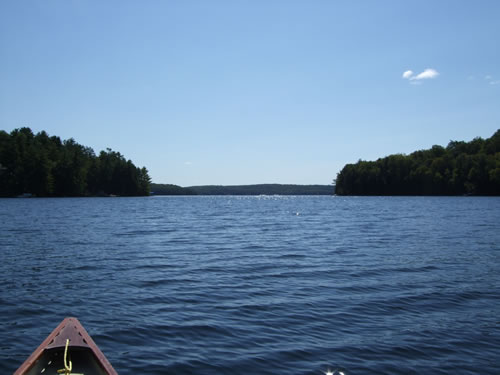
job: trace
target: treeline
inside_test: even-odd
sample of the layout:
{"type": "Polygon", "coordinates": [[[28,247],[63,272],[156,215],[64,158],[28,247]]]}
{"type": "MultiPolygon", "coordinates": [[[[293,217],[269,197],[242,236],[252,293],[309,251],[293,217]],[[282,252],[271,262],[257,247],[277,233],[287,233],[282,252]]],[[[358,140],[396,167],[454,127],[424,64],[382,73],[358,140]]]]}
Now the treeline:
{"type": "Polygon", "coordinates": [[[222,186],[216,185],[192,186],[186,188],[199,195],[333,195],[334,191],[334,187],[331,185],[302,185],[280,184],[257,184],[255,185],[242,185],[222,186]]]}
{"type": "Polygon", "coordinates": [[[334,191],[334,186],[330,185],[298,185],[276,184],[237,185],[231,185],[227,186],[219,185],[210,185],[183,187],[177,185],[167,184],[158,184],[152,183],[151,188],[152,194],[157,195],[333,195],[334,191]]]}
{"type": "Polygon", "coordinates": [[[189,188],[185,188],[177,185],[171,184],[160,184],[152,183],[151,186],[151,191],[153,195],[196,195],[196,193],[190,189],[189,188]]]}
{"type": "Polygon", "coordinates": [[[470,142],[452,141],[445,147],[435,145],[430,149],[413,152],[409,155],[395,154],[373,161],[359,161],[355,164],[347,164],[336,177],[336,194],[341,195],[500,195],[500,129],[489,139],[476,138],[470,142]]]}
{"type": "Polygon", "coordinates": [[[50,136],[44,131],[34,134],[31,129],[27,127],[13,130],[10,134],[4,131],[0,131],[0,196],[7,197],[29,194],[40,197],[65,196],[69,197],[86,196],[118,195],[123,196],[136,196],[149,195],[151,181],[146,168],[138,168],[130,160],[126,160],[123,155],[110,149],[102,151],[97,156],[92,148],[79,145],[74,139],[62,140],[56,136],[50,136]]]}

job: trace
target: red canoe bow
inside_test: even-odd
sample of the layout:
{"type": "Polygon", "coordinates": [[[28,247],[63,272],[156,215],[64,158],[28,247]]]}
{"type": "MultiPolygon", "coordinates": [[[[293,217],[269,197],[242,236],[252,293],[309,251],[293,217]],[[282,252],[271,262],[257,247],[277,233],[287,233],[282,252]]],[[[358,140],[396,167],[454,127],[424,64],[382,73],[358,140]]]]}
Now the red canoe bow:
{"type": "Polygon", "coordinates": [[[68,361],[72,361],[72,373],[88,375],[117,375],[117,373],[81,324],[76,318],[70,317],[64,319],[54,330],[17,370],[13,375],[31,375],[47,373],[57,373],[57,370],[64,369],[65,365],[64,354],[68,339],[68,361]]]}

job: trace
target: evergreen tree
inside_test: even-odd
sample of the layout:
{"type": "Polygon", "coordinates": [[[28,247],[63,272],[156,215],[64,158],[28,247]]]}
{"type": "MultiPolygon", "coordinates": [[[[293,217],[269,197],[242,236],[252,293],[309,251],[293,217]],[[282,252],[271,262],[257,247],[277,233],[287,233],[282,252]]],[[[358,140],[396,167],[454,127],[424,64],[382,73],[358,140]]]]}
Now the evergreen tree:
{"type": "Polygon", "coordinates": [[[121,154],[110,149],[101,152],[98,157],[91,148],[80,145],[73,139],[61,141],[59,137],[51,137],[44,131],[35,134],[28,128],[14,129],[10,134],[0,130],[0,196],[15,196],[25,193],[29,193],[38,196],[77,196],[100,195],[126,195],[130,196],[149,195],[151,181],[145,168],[138,168],[130,160],[126,160],[121,154]]]}
{"type": "Polygon", "coordinates": [[[430,149],[417,151],[409,155],[392,155],[373,161],[359,161],[355,164],[347,164],[336,177],[336,194],[341,195],[485,195],[500,195],[500,129],[488,139],[476,138],[469,142],[463,142],[451,141],[446,148],[439,146],[434,146],[430,149]]]}

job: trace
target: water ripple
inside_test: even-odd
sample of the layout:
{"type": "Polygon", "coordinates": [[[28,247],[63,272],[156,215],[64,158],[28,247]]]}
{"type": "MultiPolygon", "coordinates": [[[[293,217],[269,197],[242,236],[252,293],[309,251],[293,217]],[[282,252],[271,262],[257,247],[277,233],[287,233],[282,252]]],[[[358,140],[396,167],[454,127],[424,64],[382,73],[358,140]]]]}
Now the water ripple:
{"type": "Polygon", "coordinates": [[[10,374],[66,315],[78,317],[120,374],[323,374],[329,369],[340,369],[346,374],[500,374],[500,213],[500,198],[394,197],[225,197],[190,197],[0,200],[0,343],[0,373],[10,374]]]}

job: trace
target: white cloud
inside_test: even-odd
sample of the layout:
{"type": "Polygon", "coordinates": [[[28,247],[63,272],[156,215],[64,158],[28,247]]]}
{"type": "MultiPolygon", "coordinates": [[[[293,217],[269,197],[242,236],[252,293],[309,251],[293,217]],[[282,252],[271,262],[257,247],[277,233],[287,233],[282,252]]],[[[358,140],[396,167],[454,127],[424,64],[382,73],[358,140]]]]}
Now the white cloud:
{"type": "Polygon", "coordinates": [[[194,164],[190,161],[186,161],[185,160],[184,165],[191,165],[194,164]]]}
{"type": "Polygon", "coordinates": [[[413,75],[413,71],[409,70],[408,70],[404,72],[402,76],[402,78],[408,79],[413,75]]]}
{"type": "Polygon", "coordinates": [[[428,68],[416,75],[414,75],[414,72],[410,70],[403,72],[402,77],[402,78],[407,79],[409,80],[411,84],[417,84],[421,83],[420,80],[437,78],[436,77],[440,74],[434,69],[428,68]]]}
{"type": "Polygon", "coordinates": [[[487,74],[489,75],[484,76],[484,79],[487,80],[490,85],[496,85],[500,84],[500,80],[496,79],[496,77],[492,77],[494,76],[487,74]]]}
{"type": "MultiPolygon", "coordinates": [[[[488,75],[483,76],[483,77],[487,84],[492,85],[500,85],[500,80],[493,76],[488,74],[488,75]]],[[[470,80],[474,80],[475,78],[475,76],[469,76],[468,79],[470,80]]]]}
{"type": "Polygon", "coordinates": [[[429,69],[426,69],[422,72],[417,75],[410,78],[412,80],[431,79],[436,77],[440,74],[434,69],[427,68],[429,69]]]}

